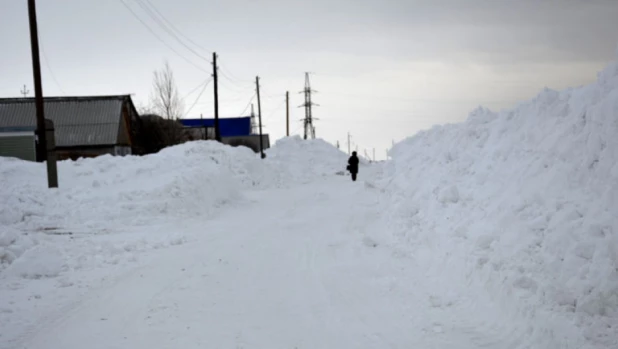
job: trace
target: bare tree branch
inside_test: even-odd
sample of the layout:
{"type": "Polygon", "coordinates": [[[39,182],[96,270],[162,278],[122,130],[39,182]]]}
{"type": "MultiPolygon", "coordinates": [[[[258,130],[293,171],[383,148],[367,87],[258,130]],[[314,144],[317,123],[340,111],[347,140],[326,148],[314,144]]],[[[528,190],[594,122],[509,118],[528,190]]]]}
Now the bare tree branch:
{"type": "Polygon", "coordinates": [[[151,103],[155,111],[160,115],[169,120],[174,120],[182,117],[184,106],[179,96],[174,77],[173,72],[168,62],[166,61],[162,69],[154,72],[153,84],[153,88],[151,96],[151,103]]]}

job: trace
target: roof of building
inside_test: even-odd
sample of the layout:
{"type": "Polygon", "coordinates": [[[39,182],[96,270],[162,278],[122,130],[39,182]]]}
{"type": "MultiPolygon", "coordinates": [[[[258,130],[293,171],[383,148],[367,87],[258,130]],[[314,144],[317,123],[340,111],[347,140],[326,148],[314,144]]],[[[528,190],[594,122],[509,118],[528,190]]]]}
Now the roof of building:
{"type": "MultiPolygon", "coordinates": [[[[56,145],[68,147],[73,146],[93,146],[118,144],[122,136],[121,127],[125,126],[121,122],[123,104],[128,101],[134,110],[130,95],[120,95],[118,96],[51,97],[44,97],[44,114],[46,119],[51,119],[54,123],[56,145]]],[[[31,128],[36,128],[36,110],[34,98],[0,98],[0,129],[31,128]]]]}
{"type": "MultiPolygon", "coordinates": [[[[221,136],[225,137],[246,136],[251,134],[251,117],[236,117],[232,118],[220,118],[219,121],[221,136]]],[[[214,119],[180,119],[181,124],[186,127],[214,127],[214,119]]]]}

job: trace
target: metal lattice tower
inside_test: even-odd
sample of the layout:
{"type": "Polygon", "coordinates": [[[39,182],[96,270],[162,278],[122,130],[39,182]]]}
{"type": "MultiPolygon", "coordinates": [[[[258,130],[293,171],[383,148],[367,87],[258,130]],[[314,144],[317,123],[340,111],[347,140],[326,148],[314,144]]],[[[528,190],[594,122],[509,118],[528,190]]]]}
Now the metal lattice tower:
{"type": "Polygon", "coordinates": [[[312,117],[312,106],[320,106],[312,102],[311,97],[312,92],[318,92],[311,89],[309,77],[309,73],[305,73],[305,89],[300,93],[304,93],[305,99],[305,103],[300,106],[305,108],[305,117],[303,121],[304,125],[304,139],[307,139],[310,135],[311,139],[315,139],[315,128],[313,125],[313,120],[317,120],[312,117]]]}
{"type": "Polygon", "coordinates": [[[254,112],[254,106],[252,102],[251,107],[251,134],[259,134],[258,126],[256,120],[256,116],[254,112]]]}

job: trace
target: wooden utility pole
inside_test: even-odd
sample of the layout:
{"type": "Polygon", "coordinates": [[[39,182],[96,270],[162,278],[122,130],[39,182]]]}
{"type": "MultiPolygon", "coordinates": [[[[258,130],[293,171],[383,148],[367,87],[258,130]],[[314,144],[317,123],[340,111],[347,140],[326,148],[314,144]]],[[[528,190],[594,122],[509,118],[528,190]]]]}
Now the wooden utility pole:
{"type": "Polygon", "coordinates": [[[260,77],[256,76],[256,91],[257,99],[258,111],[259,127],[260,147],[261,158],[264,160],[265,156],[263,149],[263,141],[262,126],[261,111],[260,90],[259,82],[259,78],[260,77]]]}
{"type": "Polygon", "coordinates": [[[37,125],[36,133],[37,141],[36,145],[37,161],[45,161],[47,166],[48,188],[58,188],[57,172],[55,159],[48,159],[47,146],[46,124],[44,114],[44,108],[42,87],[39,52],[38,33],[35,0],[28,0],[29,25],[30,29],[31,44],[33,71],[34,78],[35,98],[36,115],[37,125]]]}
{"type": "Polygon", "coordinates": [[[214,93],[214,98],[215,120],[215,137],[216,141],[221,142],[221,137],[219,121],[219,117],[218,94],[218,76],[217,57],[216,52],[213,52],[213,71],[214,93]]]}
{"type": "Polygon", "coordinates": [[[290,136],[289,125],[289,91],[286,91],[286,136],[288,137],[290,136]]]}

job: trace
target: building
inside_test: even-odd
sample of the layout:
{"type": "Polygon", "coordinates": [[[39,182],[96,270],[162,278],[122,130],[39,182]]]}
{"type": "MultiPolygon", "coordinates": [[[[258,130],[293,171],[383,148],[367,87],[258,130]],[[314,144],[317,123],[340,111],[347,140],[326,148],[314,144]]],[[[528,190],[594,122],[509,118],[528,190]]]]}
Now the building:
{"type": "MultiPolygon", "coordinates": [[[[56,151],[58,160],[71,159],[76,159],[80,157],[93,157],[105,154],[118,155],[125,155],[134,153],[136,133],[140,122],[138,114],[129,95],[120,95],[116,96],[68,97],[44,97],[44,108],[45,118],[53,121],[55,130],[55,137],[56,151]]],[[[10,156],[33,161],[37,158],[34,152],[35,147],[36,111],[34,98],[5,98],[0,100],[0,156],[10,156]]]]}
{"type": "MultiPolygon", "coordinates": [[[[222,143],[232,146],[245,146],[250,148],[256,152],[260,152],[260,135],[252,133],[252,122],[251,117],[235,117],[233,118],[220,118],[219,123],[222,143]]],[[[180,119],[179,121],[185,129],[189,130],[195,139],[215,139],[215,133],[214,129],[215,119],[201,119],[180,119]]],[[[266,134],[262,136],[262,147],[267,150],[270,146],[269,136],[266,134]]]]}

